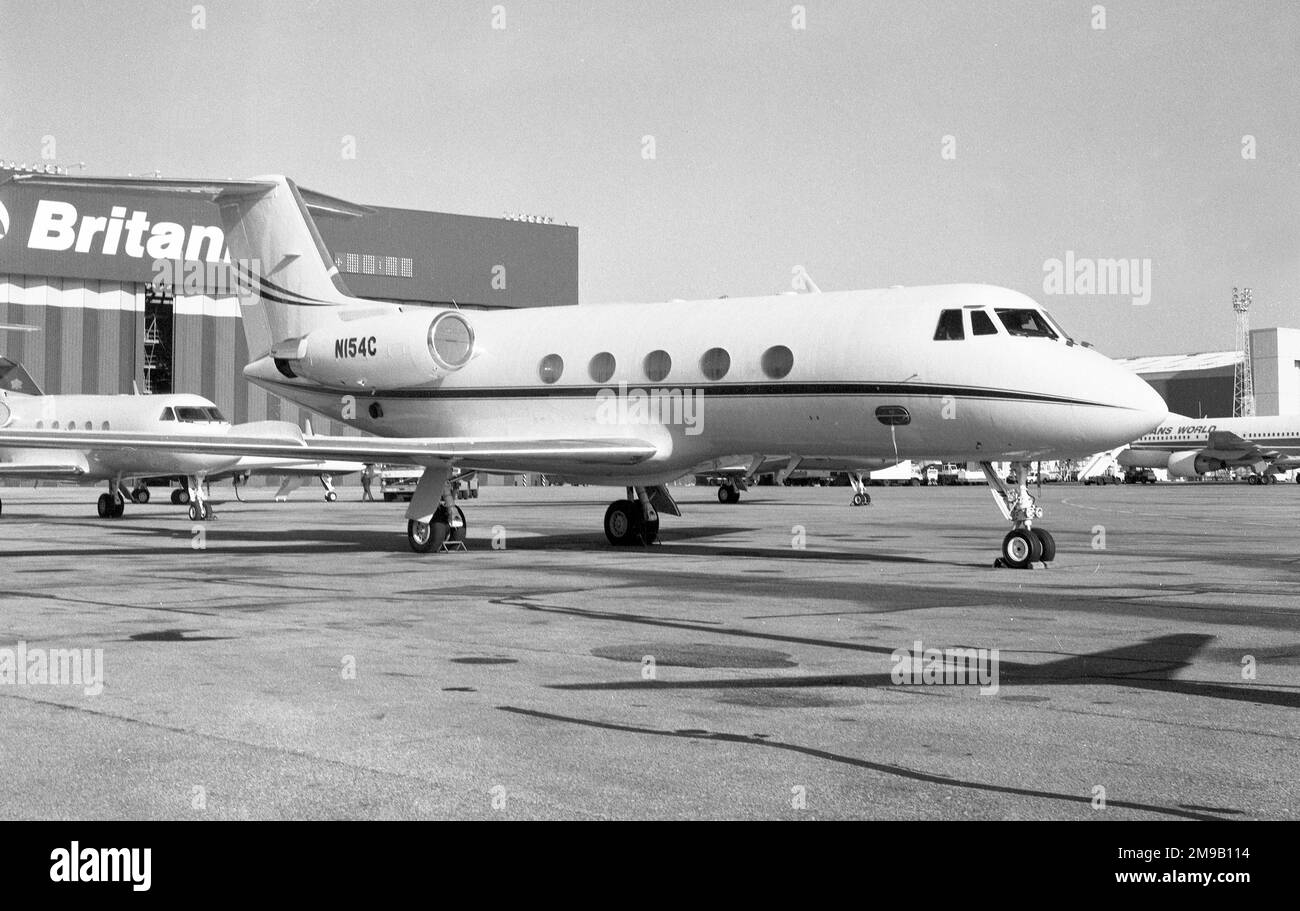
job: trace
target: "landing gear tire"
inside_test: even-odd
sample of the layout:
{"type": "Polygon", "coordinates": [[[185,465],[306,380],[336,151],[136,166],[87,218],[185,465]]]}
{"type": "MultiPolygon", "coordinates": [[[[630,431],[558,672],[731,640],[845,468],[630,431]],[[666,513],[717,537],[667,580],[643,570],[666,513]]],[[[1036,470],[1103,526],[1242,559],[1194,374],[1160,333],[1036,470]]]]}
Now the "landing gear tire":
{"type": "MultiPolygon", "coordinates": [[[[604,517],[604,528],[606,536],[610,543],[616,546],[626,546],[633,543],[637,522],[637,505],[628,500],[619,500],[610,504],[604,517]]],[[[723,492],[726,488],[720,488],[720,500],[723,492]]]]}
{"type": "Polygon", "coordinates": [[[334,491],[330,491],[325,494],[325,500],[330,503],[337,501],[338,497],[337,493],[334,491]]]}
{"type": "Polygon", "coordinates": [[[1025,528],[1012,529],[1004,538],[1000,561],[1003,566],[1016,569],[1026,569],[1043,558],[1043,544],[1033,530],[1025,528]]]}
{"type": "Polygon", "coordinates": [[[171,493],[171,501],[173,505],[187,505],[190,500],[189,492],[183,488],[176,488],[171,493]]]}
{"type": "Polygon", "coordinates": [[[148,487],[140,487],[132,491],[132,498],[133,502],[143,505],[148,503],[150,499],[150,493],[148,487]]]}
{"type": "Polygon", "coordinates": [[[110,518],[120,518],[124,515],[125,507],[125,503],[123,499],[119,497],[111,497],[111,503],[110,518]]]}
{"type": "Polygon", "coordinates": [[[726,504],[733,504],[739,502],[740,498],[740,492],[736,487],[729,485],[721,485],[718,490],[718,496],[719,502],[726,504]]]}
{"type": "Polygon", "coordinates": [[[448,519],[449,514],[445,506],[439,506],[428,523],[415,520],[408,520],[408,544],[415,553],[428,553],[438,550],[447,542],[456,542],[463,543],[466,537],[468,526],[464,513],[459,507],[455,507],[458,525],[452,525],[448,519]]]}
{"type": "Polygon", "coordinates": [[[192,504],[189,505],[188,514],[191,521],[200,521],[201,513],[198,504],[192,504]]]}
{"type": "Polygon", "coordinates": [[[100,518],[111,518],[113,513],[113,499],[108,493],[102,493],[97,500],[97,513],[100,518]]]}
{"type": "Polygon", "coordinates": [[[854,494],[852,501],[852,505],[856,507],[867,505],[870,503],[870,497],[864,493],[854,494]]]}
{"type": "Polygon", "coordinates": [[[408,543],[412,550],[417,553],[429,553],[436,546],[433,539],[433,532],[431,523],[421,522],[413,519],[408,521],[408,527],[407,531],[408,543]]]}
{"type": "Polygon", "coordinates": [[[1041,558],[1042,562],[1047,563],[1054,561],[1056,554],[1056,544],[1053,537],[1049,531],[1035,526],[1032,531],[1039,541],[1041,546],[1041,558]]]}
{"type": "Polygon", "coordinates": [[[605,515],[604,526],[605,533],[610,543],[616,546],[648,545],[657,541],[659,530],[659,521],[658,517],[648,521],[644,520],[641,504],[631,500],[620,500],[610,504],[605,515]]]}

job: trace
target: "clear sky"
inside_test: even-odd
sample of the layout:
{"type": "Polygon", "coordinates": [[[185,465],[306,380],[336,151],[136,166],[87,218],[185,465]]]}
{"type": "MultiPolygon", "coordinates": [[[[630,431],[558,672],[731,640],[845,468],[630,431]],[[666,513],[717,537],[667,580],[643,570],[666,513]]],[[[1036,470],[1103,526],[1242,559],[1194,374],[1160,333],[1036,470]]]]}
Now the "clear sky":
{"type": "MultiPolygon", "coordinates": [[[[221,2],[85,2],[0,0],[0,158],[37,162],[53,136],[58,164],[87,163],[87,173],[233,177],[285,172],[307,187],[362,202],[494,216],[510,211],[547,214],[581,228],[581,300],[591,302],[768,294],[790,288],[791,268],[802,264],[824,290],[976,280],[1015,288],[1042,300],[1065,326],[1113,356],[1231,348],[1231,287],[1255,288],[1254,326],[1300,325],[1300,2],[1110,2],[1100,30],[1095,2],[886,2],[806,0],[803,29],[789,0],[402,2],[221,2]],[[1135,307],[1131,294],[1044,294],[1044,266],[1070,252],[1078,258],[1150,261],[1150,303],[1135,307]],[[1243,157],[1245,136],[1254,137],[1254,158],[1243,157]]],[[[798,318],[816,318],[795,299],[798,318]]]]}

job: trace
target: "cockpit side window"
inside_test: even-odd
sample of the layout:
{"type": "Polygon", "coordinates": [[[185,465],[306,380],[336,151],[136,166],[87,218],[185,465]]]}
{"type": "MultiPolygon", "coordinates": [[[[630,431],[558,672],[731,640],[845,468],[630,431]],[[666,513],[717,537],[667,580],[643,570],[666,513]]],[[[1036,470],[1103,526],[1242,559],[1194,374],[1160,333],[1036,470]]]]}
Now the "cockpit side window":
{"type": "Polygon", "coordinates": [[[962,311],[957,309],[942,310],[934,336],[934,340],[963,340],[965,336],[962,315],[962,311]]]}
{"type": "Polygon", "coordinates": [[[160,417],[159,421],[175,421],[176,419],[175,413],[171,407],[167,407],[163,411],[160,417]]]}
{"type": "Polygon", "coordinates": [[[207,407],[204,410],[211,422],[218,423],[226,423],[226,420],[220,411],[215,407],[207,407]]]}
{"type": "Polygon", "coordinates": [[[1038,310],[1028,309],[997,308],[996,313],[1006,329],[1012,336],[1031,337],[1041,337],[1051,339],[1058,339],[1058,334],[1038,310]]]}
{"type": "Polygon", "coordinates": [[[971,310],[972,331],[973,335],[977,336],[986,335],[997,335],[998,331],[992,319],[985,310],[971,310]]]}

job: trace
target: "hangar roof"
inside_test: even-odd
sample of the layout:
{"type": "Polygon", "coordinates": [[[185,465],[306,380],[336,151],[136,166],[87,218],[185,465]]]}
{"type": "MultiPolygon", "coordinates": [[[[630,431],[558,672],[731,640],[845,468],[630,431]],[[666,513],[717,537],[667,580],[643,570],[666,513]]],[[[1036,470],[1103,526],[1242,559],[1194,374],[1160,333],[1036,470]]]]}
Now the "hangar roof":
{"type": "MultiPolygon", "coordinates": [[[[402,302],[458,304],[474,307],[523,307],[578,303],[578,228],[511,218],[493,218],[389,207],[341,205],[335,213],[317,212],[315,220],[326,246],[350,291],[358,296],[402,302]]],[[[218,261],[224,242],[219,211],[213,203],[196,197],[147,194],[132,190],[96,191],[79,186],[75,178],[58,177],[41,185],[16,183],[14,169],[0,167],[0,273],[147,284],[157,278],[156,257],[179,258],[169,250],[183,243],[187,260],[218,261]],[[129,225],[141,219],[144,227],[133,235],[129,225]],[[128,211],[132,221],[122,230],[128,211]],[[108,228],[111,217],[121,219],[108,228]]]]}
{"type": "Polygon", "coordinates": [[[1168,354],[1116,359],[1120,364],[1133,372],[1143,376],[1179,374],[1193,372],[1207,372],[1233,369],[1241,357],[1238,351],[1221,351],[1190,354],[1168,354]]]}

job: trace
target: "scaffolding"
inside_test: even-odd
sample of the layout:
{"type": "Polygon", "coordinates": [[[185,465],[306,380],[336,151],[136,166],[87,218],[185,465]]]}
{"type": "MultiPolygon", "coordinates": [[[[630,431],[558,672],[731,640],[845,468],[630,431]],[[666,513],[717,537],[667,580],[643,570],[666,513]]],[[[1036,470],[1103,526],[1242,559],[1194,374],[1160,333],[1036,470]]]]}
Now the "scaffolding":
{"type": "Polygon", "coordinates": [[[169,287],[151,285],[146,288],[144,317],[142,377],[141,384],[143,394],[168,393],[172,392],[172,361],[171,346],[174,297],[169,287]]]}
{"type": "Polygon", "coordinates": [[[1253,382],[1250,335],[1249,311],[1252,301],[1252,292],[1250,288],[1239,289],[1234,286],[1232,304],[1235,317],[1235,347],[1238,357],[1234,372],[1233,417],[1249,417],[1255,415],[1255,398],[1253,382]]]}

